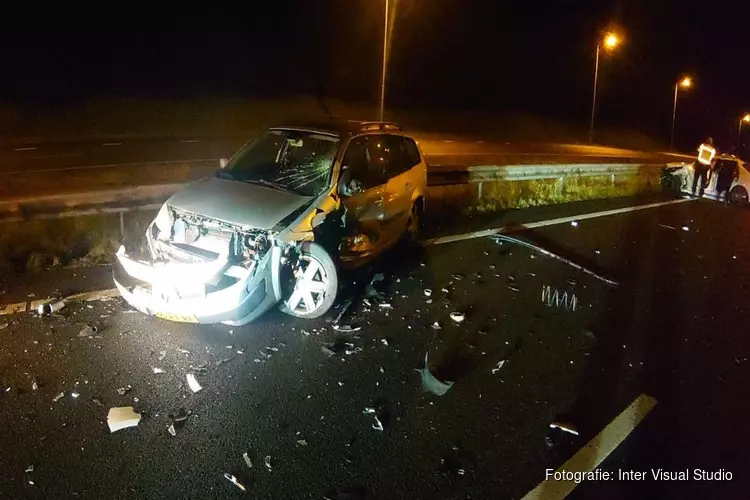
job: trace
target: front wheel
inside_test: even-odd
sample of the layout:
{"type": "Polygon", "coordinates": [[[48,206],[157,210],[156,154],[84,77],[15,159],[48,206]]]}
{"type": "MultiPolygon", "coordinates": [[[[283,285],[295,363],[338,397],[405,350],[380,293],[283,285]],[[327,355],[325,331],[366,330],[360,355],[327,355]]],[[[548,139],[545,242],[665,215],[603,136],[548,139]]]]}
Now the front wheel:
{"type": "Polygon", "coordinates": [[[292,281],[293,287],[288,298],[281,303],[280,308],[285,313],[296,317],[312,319],[321,317],[329,311],[335,301],[338,289],[337,269],[330,255],[319,245],[315,243],[305,242],[301,246],[298,258],[298,266],[292,281]]]}
{"type": "Polygon", "coordinates": [[[735,205],[746,206],[748,203],[748,193],[746,189],[742,186],[735,186],[730,192],[730,199],[731,203],[735,205]]]}

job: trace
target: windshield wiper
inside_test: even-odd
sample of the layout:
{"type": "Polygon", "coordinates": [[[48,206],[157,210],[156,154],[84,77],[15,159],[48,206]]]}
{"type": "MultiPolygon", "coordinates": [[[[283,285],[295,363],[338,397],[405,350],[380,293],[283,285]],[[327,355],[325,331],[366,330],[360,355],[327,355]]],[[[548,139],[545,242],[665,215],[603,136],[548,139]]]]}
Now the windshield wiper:
{"type": "Polygon", "coordinates": [[[244,180],[244,182],[258,184],[271,187],[283,191],[288,192],[292,192],[292,190],[282,184],[269,181],[262,179],[255,179],[251,180],[244,180]]]}

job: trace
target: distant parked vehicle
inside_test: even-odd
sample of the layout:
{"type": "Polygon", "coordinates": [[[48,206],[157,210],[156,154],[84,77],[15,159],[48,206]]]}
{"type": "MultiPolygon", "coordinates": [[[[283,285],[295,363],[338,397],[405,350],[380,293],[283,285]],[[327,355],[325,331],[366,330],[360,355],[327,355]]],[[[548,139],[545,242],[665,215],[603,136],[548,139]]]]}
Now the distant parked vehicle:
{"type": "MultiPolygon", "coordinates": [[[[750,191],[750,167],[740,159],[733,155],[724,154],[716,157],[717,166],[720,166],[718,162],[736,162],[740,177],[733,182],[729,190],[729,199],[732,204],[743,205],[747,205],[749,199],[748,194],[750,191]]],[[[694,167],[692,163],[669,163],[665,169],[665,176],[664,180],[665,184],[685,194],[691,194],[694,171],[694,167]]],[[[704,194],[704,198],[717,199],[718,193],[716,189],[717,175],[712,175],[704,194]]]]}
{"type": "Polygon", "coordinates": [[[148,255],[138,256],[120,246],[114,272],[115,285],[128,303],[144,313],[175,321],[245,325],[278,303],[284,312],[302,318],[319,318],[331,308],[337,295],[339,265],[353,267],[369,261],[407,236],[414,237],[420,226],[427,181],[426,164],[415,140],[402,133],[400,127],[394,123],[330,121],[270,128],[247,143],[210,178],[193,183],[167,200],[146,232],[148,255]]]}

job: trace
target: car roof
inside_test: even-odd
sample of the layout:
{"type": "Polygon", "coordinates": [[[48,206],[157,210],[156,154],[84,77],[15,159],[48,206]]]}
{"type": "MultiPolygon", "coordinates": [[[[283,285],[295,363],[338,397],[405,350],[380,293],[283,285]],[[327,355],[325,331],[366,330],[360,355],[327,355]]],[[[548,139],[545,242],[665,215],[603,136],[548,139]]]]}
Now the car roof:
{"type": "Polygon", "coordinates": [[[288,123],[271,127],[271,129],[282,130],[302,130],[329,134],[344,137],[369,133],[381,133],[385,132],[394,133],[401,133],[401,127],[397,123],[380,121],[346,120],[335,118],[322,119],[288,123]]]}

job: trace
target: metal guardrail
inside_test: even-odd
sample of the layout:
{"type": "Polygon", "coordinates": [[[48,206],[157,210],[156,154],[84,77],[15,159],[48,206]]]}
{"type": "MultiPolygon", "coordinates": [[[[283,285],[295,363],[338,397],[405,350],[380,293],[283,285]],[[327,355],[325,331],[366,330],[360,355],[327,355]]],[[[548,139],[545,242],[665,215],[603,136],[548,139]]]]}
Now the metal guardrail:
{"type": "MultiPolygon", "coordinates": [[[[0,223],[17,222],[38,219],[50,219],[102,214],[122,213],[139,210],[156,210],[169,196],[183,187],[185,183],[167,184],[128,187],[98,191],[77,193],[66,193],[33,197],[23,197],[7,200],[0,200],[0,223]]],[[[596,163],[590,164],[489,165],[468,167],[461,171],[438,171],[428,173],[428,186],[441,186],[480,183],[497,181],[529,181],[547,179],[558,179],[571,176],[582,177],[610,177],[638,175],[645,169],[656,169],[664,164],[596,163]]]]}

